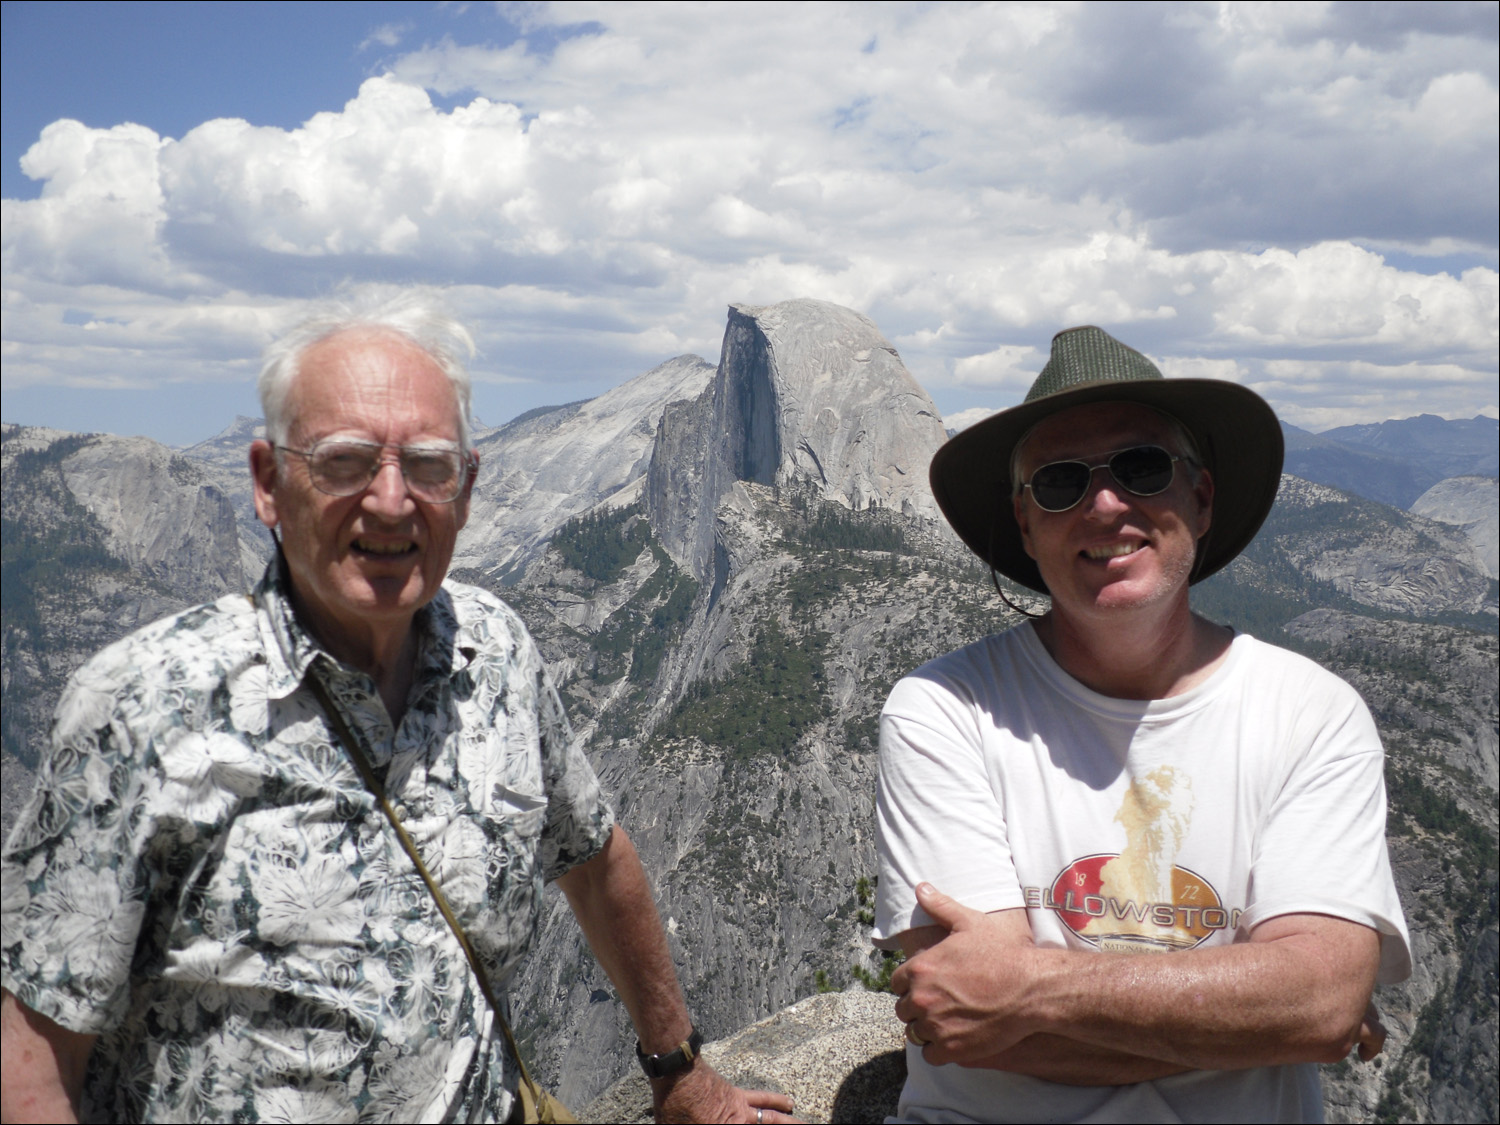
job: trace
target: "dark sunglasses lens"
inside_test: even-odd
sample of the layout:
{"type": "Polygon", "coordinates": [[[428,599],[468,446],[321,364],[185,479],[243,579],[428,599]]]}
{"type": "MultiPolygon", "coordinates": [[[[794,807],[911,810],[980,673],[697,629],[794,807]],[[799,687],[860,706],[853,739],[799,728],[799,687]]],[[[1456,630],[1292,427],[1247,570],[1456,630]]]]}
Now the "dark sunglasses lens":
{"type": "Polygon", "coordinates": [[[1170,455],[1162,447],[1144,446],[1122,451],[1111,458],[1109,465],[1111,474],[1125,488],[1136,495],[1151,496],[1164,491],[1171,483],[1173,475],[1173,462],[1170,455]]]}
{"type": "Polygon", "coordinates": [[[1045,465],[1037,469],[1030,481],[1032,496],[1038,506],[1047,511],[1056,512],[1064,511],[1076,505],[1088,490],[1091,474],[1089,468],[1082,462],[1066,461],[1045,465]]]}

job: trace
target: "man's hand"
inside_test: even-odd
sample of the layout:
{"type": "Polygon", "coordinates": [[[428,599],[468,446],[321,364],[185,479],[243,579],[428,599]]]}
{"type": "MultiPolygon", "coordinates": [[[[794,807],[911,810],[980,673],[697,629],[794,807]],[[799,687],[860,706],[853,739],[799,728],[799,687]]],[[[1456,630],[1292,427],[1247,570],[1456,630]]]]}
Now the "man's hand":
{"type": "Polygon", "coordinates": [[[908,1035],[926,1042],[924,1057],[931,1064],[973,1063],[1004,1052],[1037,1030],[1021,1018],[1021,1004],[1026,993],[1028,958],[1035,954],[1029,926],[1022,909],[986,914],[968,908],[924,883],[916,888],[919,903],[941,928],[918,931],[907,961],[891,976],[891,989],[899,995],[895,1015],[908,1025],[908,1035]]]}
{"type": "Polygon", "coordinates": [[[776,1123],[797,1121],[790,1114],[794,1108],[792,1099],[782,1094],[759,1090],[744,1090],[733,1086],[700,1057],[688,1071],[652,1082],[656,1122],[753,1122],[776,1123]]]}

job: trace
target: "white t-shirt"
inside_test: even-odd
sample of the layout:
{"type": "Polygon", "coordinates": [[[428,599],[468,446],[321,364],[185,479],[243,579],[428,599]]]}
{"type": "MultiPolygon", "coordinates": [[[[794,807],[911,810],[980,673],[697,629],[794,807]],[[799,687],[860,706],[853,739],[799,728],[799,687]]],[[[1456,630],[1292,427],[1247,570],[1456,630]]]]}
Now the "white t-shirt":
{"type": "MultiPolygon", "coordinates": [[[[1347,683],[1302,657],[1240,635],[1213,676],[1185,694],[1150,702],[1102,697],[1063,672],[1026,625],[932,661],[897,684],[882,714],[877,846],[879,865],[875,944],[892,949],[900,932],[933,921],[915,903],[914,885],[925,880],[975,910],[1026,908],[1034,940],[1041,946],[1103,952],[1162,952],[1246,941],[1255,926],[1279,914],[1320,913],[1365,924],[1381,934],[1380,982],[1389,983],[1410,975],[1409,939],[1386,852],[1382,748],[1368,710],[1347,683]]],[[[1195,1072],[1127,1087],[1072,1087],[997,1071],[930,1066],[911,1048],[901,1119],[957,1121],[1322,1120],[1321,1096],[1315,1065],[1195,1072]]]]}

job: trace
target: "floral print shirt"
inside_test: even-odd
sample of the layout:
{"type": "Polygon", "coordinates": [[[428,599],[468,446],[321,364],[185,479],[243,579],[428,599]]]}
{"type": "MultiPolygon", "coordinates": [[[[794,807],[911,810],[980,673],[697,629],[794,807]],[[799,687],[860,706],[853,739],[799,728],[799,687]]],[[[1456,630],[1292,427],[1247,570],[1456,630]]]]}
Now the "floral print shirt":
{"type": "Polygon", "coordinates": [[[449,582],[415,620],[421,641],[415,682],[400,726],[394,729],[372,680],[326,654],[295,620],[275,563],[250,598],[231,596],[156,623],[103,650],[76,673],[61,701],[36,790],[3,853],[2,983],[26,1005],[72,1031],[101,1035],[89,1065],[81,1111],[96,1120],[505,1121],[518,1077],[464,955],[380,808],[329,727],[304,679],[319,675],[340,708],[498,990],[530,943],[538,924],[543,884],[599,852],[614,817],[570,729],[535,645],[512,610],[483,591],[449,582]]]}

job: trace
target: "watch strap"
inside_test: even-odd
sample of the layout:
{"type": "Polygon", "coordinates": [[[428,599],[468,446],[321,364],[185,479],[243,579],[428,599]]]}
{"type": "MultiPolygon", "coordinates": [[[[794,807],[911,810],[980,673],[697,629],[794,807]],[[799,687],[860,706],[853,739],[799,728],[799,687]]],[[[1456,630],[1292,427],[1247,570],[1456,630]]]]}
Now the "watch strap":
{"type": "Polygon", "coordinates": [[[658,1079],[670,1076],[691,1067],[699,1054],[703,1043],[703,1037],[696,1027],[692,1027],[688,1038],[681,1043],[675,1050],[666,1053],[646,1055],[638,1039],[636,1045],[637,1058],[648,1079],[658,1079]]]}

